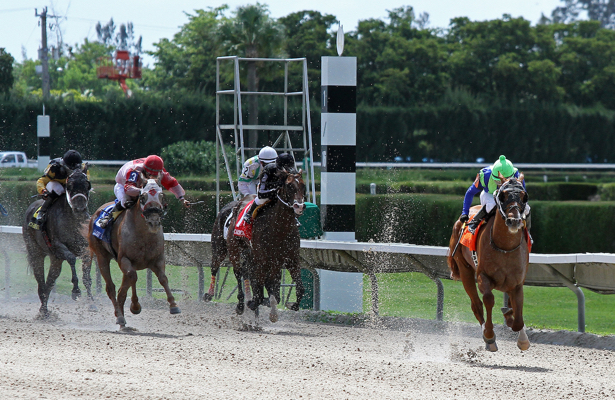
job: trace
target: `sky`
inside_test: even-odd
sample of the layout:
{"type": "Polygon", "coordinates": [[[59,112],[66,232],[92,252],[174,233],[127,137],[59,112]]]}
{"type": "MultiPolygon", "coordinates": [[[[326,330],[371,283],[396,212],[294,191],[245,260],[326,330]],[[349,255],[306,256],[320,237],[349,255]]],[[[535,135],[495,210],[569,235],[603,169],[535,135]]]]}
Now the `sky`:
{"type": "MultiPolygon", "coordinates": [[[[19,63],[23,60],[23,48],[29,59],[37,57],[37,51],[41,43],[40,19],[35,16],[35,8],[40,13],[43,7],[48,6],[48,14],[57,15],[58,19],[48,19],[54,26],[48,33],[48,46],[54,45],[60,32],[64,43],[71,45],[83,43],[84,39],[96,40],[96,22],[107,23],[112,17],[117,27],[120,23],[132,22],[137,36],[143,36],[143,50],[153,50],[153,44],[164,38],[172,38],[182,25],[188,22],[185,12],[191,13],[196,9],[206,9],[226,4],[233,10],[240,6],[257,2],[246,0],[241,1],[229,0],[103,0],[0,0],[0,47],[4,47],[19,63]]],[[[314,10],[337,17],[345,32],[355,30],[359,21],[371,18],[386,19],[387,11],[411,4],[417,16],[426,11],[429,15],[429,27],[446,28],[452,18],[465,16],[475,21],[489,20],[499,18],[504,14],[521,17],[535,24],[543,13],[549,17],[553,9],[563,4],[562,0],[363,0],[306,0],[300,1],[278,0],[260,0],[261,4],[267,4],[272,18],[278,18],[301,10],[314,10]]],[[[145,64],[152,63],[151,59],[145,58],[145,64]]]]}

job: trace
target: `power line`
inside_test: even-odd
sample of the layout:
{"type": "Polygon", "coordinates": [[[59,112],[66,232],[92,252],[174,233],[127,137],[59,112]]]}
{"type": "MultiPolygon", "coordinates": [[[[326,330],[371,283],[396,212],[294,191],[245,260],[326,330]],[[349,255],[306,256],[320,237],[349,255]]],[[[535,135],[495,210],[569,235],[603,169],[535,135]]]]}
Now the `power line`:
{"type": "Polygon", "coordinates": [[[21,11],[31,10],[32,8],[30,7],[28,8],[10,9],[6,9],[0,10],[0,13],[7,13],[21,11]]]}
{"type": "MultiPolygon", "coordinates": [[[[133,26],[140,28],[156,29],[175,30],[179,28],[177,27],[171,27],[155,26],[149,25],[135,24],[133,21],[133,26]]],[[[77,17],[70,17],[70,19],[79,20],[89,22],[101,22],[100,20],[77,17]]]]}

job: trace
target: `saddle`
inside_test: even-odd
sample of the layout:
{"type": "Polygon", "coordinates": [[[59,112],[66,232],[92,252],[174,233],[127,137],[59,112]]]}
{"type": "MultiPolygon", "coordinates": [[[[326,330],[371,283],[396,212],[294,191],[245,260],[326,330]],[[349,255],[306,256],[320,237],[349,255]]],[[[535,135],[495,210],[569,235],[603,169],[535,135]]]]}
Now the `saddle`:
{"type": "Polygon", "coordinates": [[[36,221],[37,221],[39,212],[42,206],[42,205],[37,208],[32,217],[30,222],[28,223],[28,227],[29,227],[36,230],[40,230],[41,228],[42,227],[38,225],[36,221]]]}
{"type": "Polygon", "coordinates": [[[245,215],[250,209],[254,200],[252,200],[245,205],[238,214],[234,229],[234,235],[240,237],[244,237],[250,241],[251,241],[252,237],[252,228],[254,219],[257,215],[260,210],[266,205],[270,203],[269,200],[261,205],[257,206],[252,215],[252,222],[246,222],[244,218],[245,215]]]}
{"type": "Polygon", "coordinates": [[[114,208],[115,204],[111,204],[103,209],[98,216],[95,221],[93,227],[92,235],[103,241],[107,243],[111,243],[111,234],[113,223],[117,218],[124,210],[116,211],[112,213],[113,220],[108,224],[106,228],[101,227],[99,224],[101,218],[110,214],[114,208]]]}

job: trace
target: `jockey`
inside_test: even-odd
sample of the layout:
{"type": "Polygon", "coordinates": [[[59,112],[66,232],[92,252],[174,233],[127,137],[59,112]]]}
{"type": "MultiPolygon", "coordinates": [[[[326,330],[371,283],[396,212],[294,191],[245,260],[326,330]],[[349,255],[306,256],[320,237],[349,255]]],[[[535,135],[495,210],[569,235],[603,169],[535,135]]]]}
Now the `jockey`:
{"type": "Polygon", "coordinates": [[[174,177],[171,176],[164,168],[163,159],[156,155],[150,155],[146,158],[141,158],[128,162],[122,166],[116,175],[116,184],[114,188],[114,192],[118,200],[111,212],[101,218],[98,223],[100,227],[104,228],[110,224],[113,220],[113,213],[122,211],[134,205],[140,193],[140,189],[145,186],[147,179],[153,179],[160,178],[160,182],[163,187],[173,193],[178,200],[187,207],[189,202],[184,198],[185,192],[183,188],[174,177]]]}
{"type": "Polygon", "coordinates": [[[257,193],[257,180],[260,174],[262,168],[269,164],[275,163],[277,155],[276,150],[271,147],[267,146],[261,149],[258,155],[250,158],[244,163],[241,175],[238,180],[238,188],[241,194],[244,196],[257,193]]]}
{"type": "Polygon", "coordinates": [[[66,181],[73,170],[84,167],[81,154],[75,150],[68,150],[62,158],[56,158],[51,160],[46,168],[42,177],[37,180],[37,193],[42,196],[44,202],[40,208],[35,224],[41,227],[45,219],[46,213],[50,205],[65,192],[66,181]]]}
{"type": "Polygon", "coordinates": [[[247,224],[251,222],[253,212],[255,211],[257,207],[264,204],[275,197],[282,183],[279,178],[277,172],[282,170],[291,171],[295,171],[295,161],[292,155],[288,153],[283,153],[276,158],[275,163],[271,163],[265,166],[258,178],[258,189],[257,196],[254,200],[249,211],[244,216],[244,220],[247,224]]]}
{"type": "MultiPolygon", "coordinates": [[[[496,205],[494,197],[494,193],[502,183],[498,177],[498,171],[504,178],[519,177],[520,173],[513,165],[511,161],[507,160],[505,156],[501,155],[497,161],[491,166],[481,169],[477,175],[474,183],[470,186],[465,195],[462,212],[459,220],[463,223],[467,222],[469,218],[469,211],[473,198],[476,194],[480,193],[481,210],[477,213],[468,225],[468,230],[473,234],[481,221],[490,214],[496,205]]],[[[530,207],[528,203],[524,209],[523,216],[526,220],[530,212],[530,207]]],[[[525,190],[525,181],[522,181],[523,185],[525,190]]]]}

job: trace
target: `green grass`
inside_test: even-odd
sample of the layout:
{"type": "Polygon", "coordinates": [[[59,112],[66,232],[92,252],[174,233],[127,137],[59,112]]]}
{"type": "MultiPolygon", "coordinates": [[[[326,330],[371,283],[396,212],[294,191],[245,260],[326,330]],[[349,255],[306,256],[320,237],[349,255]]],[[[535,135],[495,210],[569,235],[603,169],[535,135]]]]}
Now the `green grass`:
{"type": "MultiPolygon", "coordinates": [[[[435,283],[421,273],[397,273],[395,274],[377,274],[379,289],[379,311],[382,316],[406,317],[432,319],[436,319],[437,291],[435,283]]],[[[526,326],[541,329],[577,331],[577,299],[575,294],[567,288],[524,286],[524,318],[526,326]]],[[[585,296],[586,332],[602,335],[615,335],[615,321],[612,311],[615,307],[615,296],[597,294],[588,290],[583,290],[585,296]]],[[[478,324],[471,310],[470,301],[460,281],[442,280],[444,288],[444,319],[448,321],[458,321],[478,324]]],[[[371,288],[368,276],[364,276],[364,297],[363,310],[368,311],[371,307],[371,288]]],[[[495,291],[496,305],[494,312],[494,323],[502,325],[503,319],[499,310],[504,299],[500,291],[495,291]]]]}

